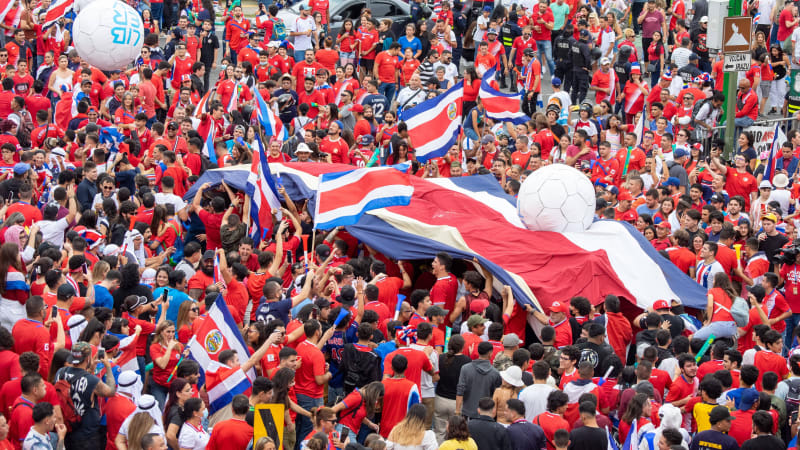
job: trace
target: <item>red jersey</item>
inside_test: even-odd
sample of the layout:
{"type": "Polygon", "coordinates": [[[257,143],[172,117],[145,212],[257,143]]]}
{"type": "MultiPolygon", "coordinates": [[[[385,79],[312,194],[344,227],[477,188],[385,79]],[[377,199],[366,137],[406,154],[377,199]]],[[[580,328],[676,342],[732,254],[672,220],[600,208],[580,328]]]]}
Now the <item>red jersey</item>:
{"type": "Polygon", "coordinates": [[[394,372],[391,365],[391,362],[394,356],[399,354],[405,356],[408,361],[408,366],[404,376],[409,380],[415,383],[418,389],[421,389],[420,385],[422,372],[432,371],[433,367],[428,356],[424,352],[407,347],[402,347],[388,354],[384,361],[384,375],[389,376],[393,376],[394,372]]]}
{"type": "Polygon", "coordinates": [[[48,329],[40,322],[25,318],[16,322],[12,330],[12,335],[14,339],[14,352],[18,355],[28,351],[36,353],[40,358],[40,365],[39,372],[44,378],[48,378],[53,349],[48,329]]]}
{"type": "Polygon", "coordinates": [[[297,347],[298,359],[302,359],[302,363],[298,369],[295,376],[295,389],[297,394],[304,395],[314,398],[323,398],[323,386],[318,384],[315,379],[316,376],[321,376],[325,374],[325,359],[323,354],[315,345],[308,341],[302,341],[297,347]]]}

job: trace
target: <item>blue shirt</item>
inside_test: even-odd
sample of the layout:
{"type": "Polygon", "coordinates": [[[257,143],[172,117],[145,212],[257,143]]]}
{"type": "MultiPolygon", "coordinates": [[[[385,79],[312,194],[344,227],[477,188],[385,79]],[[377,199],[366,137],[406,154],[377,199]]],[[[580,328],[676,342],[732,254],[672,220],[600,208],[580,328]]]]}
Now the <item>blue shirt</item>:
{"type": "Polygon", "coordinates": [[[381,366],[383,371],[383,362],[388,354],[396,350],[397,350],[397,346],[393,339],[392,341],[388,341],[381,344],[376,347],[374,351],[380,356],[381,360],[381,366]]]}
{"type": "Polygon", "coordinates": [[[412,56],[416,55],[417,52],[422,50],[422,45],[420,39],[414,36],[410,41],[405,35],[401,37],[396,41],[401,45],[401,52],[400,59],[402,60],[406,48],[412,48],[412,56]]]}
{"type": "Polygon", "coordinates": [[[332,337],[326,342],[322,349],[323,353],[330,353],[329,367],[332,377],[329,382],[330,385],[338,388],[343,386],[343,373],[339,369],[341,362],[341,358],[344,346],[347,343],[357,342],[357,331],[359,324],[355,321],[345,330],[338,330],[334,332],[332,337]]]}
{"type": "Polygon", "coordinates": [[[113,298],[108,289],[103,286],[97,283],[94,287],[95,297],[94,308],[105,307],[111,309],[114,307],[113,302],[113,298]]]}
{"type": "MultiPolygon", "coordinates": [[[[181,304],[186,301],[193,301],[187,294],[176,289],[168,287],[161,287],[155,289],[153,292],[153,298],[155,299],[160,298],[165,288],[166,289],[169,302],[169,307],[166,314],[166,319],[176,323],[179,309],[181,304]]],[[[159,308],[159,316],[160,314],[160,306],[159,308]]],[[[176,330],[176,337],[177,335],[177,328],[176,330]]]]}
{"type": "Polygon", "coordinates": [[[292,299],[289,297],[285,297],[280,300],[273,302],[262,302],[258,308],[256,317],[258,321],[268,322],[275,319],[280,319],[284,324],[289,324],[289,314],[292,304],[292,299]]]}

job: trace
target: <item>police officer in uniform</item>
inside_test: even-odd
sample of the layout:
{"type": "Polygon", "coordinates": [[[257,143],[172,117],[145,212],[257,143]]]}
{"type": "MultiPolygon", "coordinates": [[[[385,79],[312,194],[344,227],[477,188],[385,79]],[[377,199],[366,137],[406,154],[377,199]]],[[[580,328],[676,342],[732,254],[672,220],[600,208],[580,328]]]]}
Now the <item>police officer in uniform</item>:
{"type": "MultiPolygon", "coordinates": [[[[517,24],[518,17],[516,12],[510,12],[507,20],[501,25],[499,38],[505,50],[506,55],[510,55],[514,40],[522,34],[521,28],[517,24]]],[[[513,92],[517,91],[513,75],[514,61],[508,60],[509,69],[509,75],[511,84],[511,88],[513,92]]],[[[507,87],[505,77],[503,74],[500,85],[502,89],[507,87]]]]}
{"type": "Polygon", "coordinates": [[[571,99],[573,104],[580,104],[585,99],[590,82],[590,75],[592,64],[591,53],[589,44],[590,36],[589,31],[584,29],[580,33],[580,39],[572,43],[570,47],[572,67],[572,74],[571,99]]]}
{"type": "MultiPolygon", "coordinates": [[[[620,87],[624,87],[628,80],[631,68],[631,64],[629,60],[632,51],[630,46],[624,46],[620,48],[617,58],[612,66],[620,87]]],[[[623,103],[619,100],[615,106],[614,113],[617,114],[622,110],[623,103]]],[[[617,99],[620,99],[619,95],[617,95],[617,99]]]]}
{"type": "Polygon", "coordinates": [[[553,76],[562,80],[562,87],[565,92],[569,92],[572,84],[572,60],[571,47],[574,40],[573,35],[574,30],[573,25],[569,24],[564,27],[563,32],[559,33],[554,41],[553,50],[553,55],[555,63],[555,70],[553,76]]]}

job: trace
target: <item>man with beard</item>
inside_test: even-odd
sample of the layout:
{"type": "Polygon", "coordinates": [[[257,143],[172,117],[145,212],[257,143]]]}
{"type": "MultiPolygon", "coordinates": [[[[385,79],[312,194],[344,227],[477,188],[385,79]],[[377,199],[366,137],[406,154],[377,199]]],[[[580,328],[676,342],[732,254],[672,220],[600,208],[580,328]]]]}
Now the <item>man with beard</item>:
{"type": "Polygon", "coordinates": [[[369,135],[373,135],[377,130],[378,124],[374,117],[372,106],[367,105],[362,107],[363,113],[357,113],[358,108],[354,106],[353,111],[357,120],[353,130],[354,136],[357,142],[362,136],[369,135]]]}
{"type": "Polygon", "coordinates": [[[206,287],[214,284],[213,276],[214,270],[214,250],[207,250],[204,254],[198,271],[189,280],[187,286],[189,296],[199,301],[203,301],[206,287]]]}
{"type": "Polygon", "coordinates": [[[349,151],[349,147],[346,141],[341,138],[342,127],[343,127],[340,121],[336,120],[336,121],[331,122],[328,128],[328,136],[325,137],[320,144],[320,151],[330,154],[332,163],[350,164],[350,159],[348,155],[349,151]]]}
{"type": "Polygon", "coordinates": [[[242,7],[238,5],[233,8],[233,18],[229,19],[226,25],[226,36],[229,40],[230,52],[230,59],[232,64],[237,64],[237,53],[243,48],[248,45],[248,37],[250,25],[249,20],[243,17],[242,7]]]}
{"type": "Polygon", "coordinates": [[[309,119],[315,119],[319,113],[319,106],[324,104],[324,99],[322,94],[315,87],[316,78],[311,75],[306,75],[303,85],[303,90],[298,92],[298,103],[301,104],[305,103],[310,107],[307,115],[309,119]]]}
{"type": "Polygon", "coordinates": [[[253,96],[248,86],[240,82],[244,74],[244,70],[241,66],[237,66],[234,70],[234,78],[225,80],[220,83],[217,92],[222,104],[226,109],[230,110],[231,98],[238,89],[239,91],[237,104],[233,105],[233,109],[238,108],[238,105],[246,102],[252,100],[253,96]]]}
{"type": "MultiPolygon", "coordinates": [[[[299,93],[304,86],[304,80],[311,76],[314,81],[316,81],[316,75],[319,70],[323,69],[322,65],[315,61],[315,55],[313,50],[307,50],[305,53],[305,59],[295,64],[291,74],[295,81],[296,86],[295,88],[299,93]]],[[[300,50],[296,50],[297,53],[300,50]]]]}

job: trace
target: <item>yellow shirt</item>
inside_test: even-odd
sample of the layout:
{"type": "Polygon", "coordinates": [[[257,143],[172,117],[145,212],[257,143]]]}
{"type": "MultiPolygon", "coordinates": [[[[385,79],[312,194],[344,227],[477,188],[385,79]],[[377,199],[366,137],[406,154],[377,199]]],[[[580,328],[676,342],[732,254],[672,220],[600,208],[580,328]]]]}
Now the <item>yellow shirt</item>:
{"type": "Polygon", "coordinates": [[[468,441],[460,441],[453,439],[445,441],[439,446],[439,450],[478,450],[477,444],[475,442],[471,437],[468,441]]]}
{"type": "Polygon", "coordinates": [[[720,405],[714,404],[709,404],[701,402],[696,404],[693,409],[693,416],[695,421],[697,425],[697,431],[699,432],[707,430],[711,427],[709,416],[711,410],[715,407],[720,405]]]}

